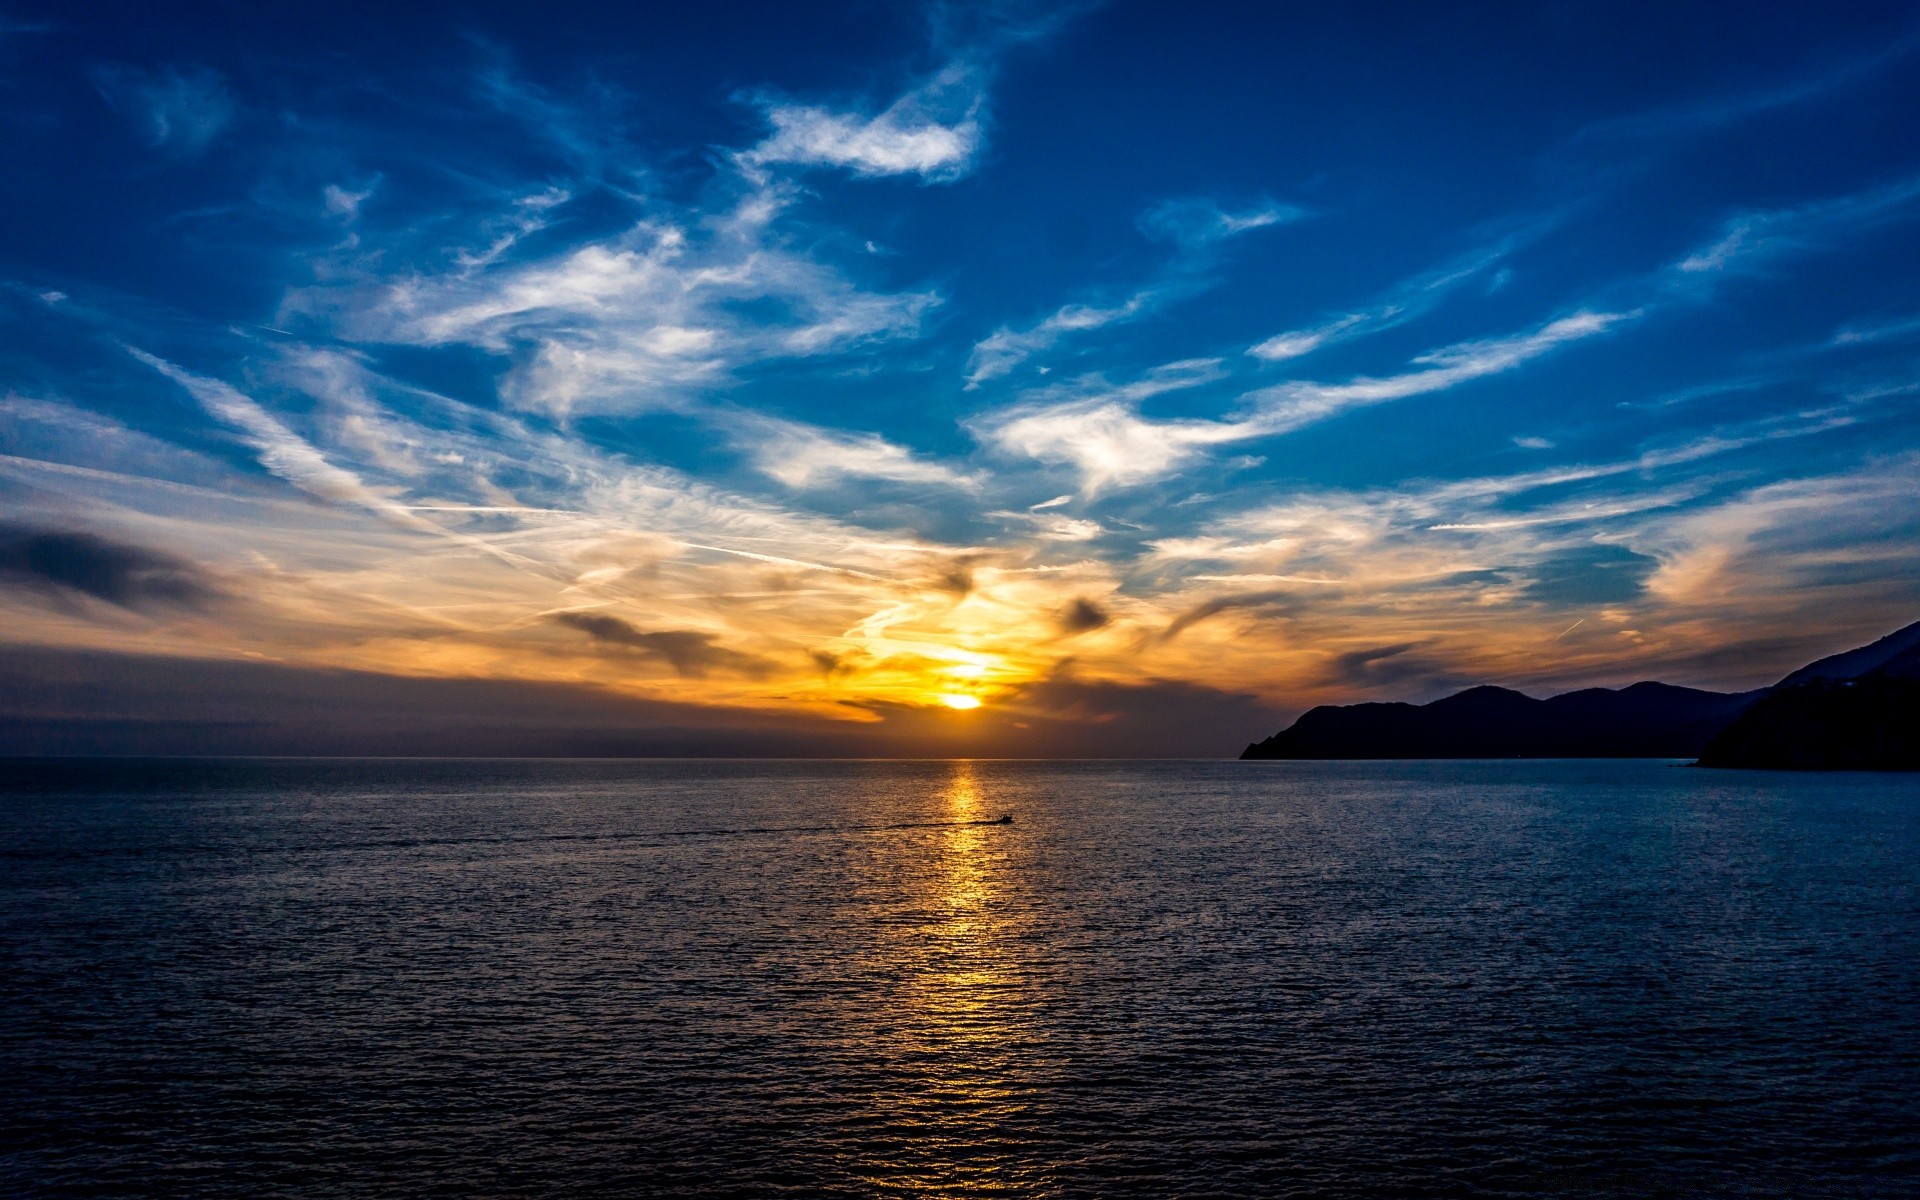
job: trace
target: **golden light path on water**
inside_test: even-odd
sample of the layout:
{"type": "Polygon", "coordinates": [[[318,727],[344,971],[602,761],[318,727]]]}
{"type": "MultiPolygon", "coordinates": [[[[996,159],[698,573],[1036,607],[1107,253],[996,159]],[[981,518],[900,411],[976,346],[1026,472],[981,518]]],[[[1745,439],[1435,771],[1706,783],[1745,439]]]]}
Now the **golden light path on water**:
{"type": "Polygon", "coordinates": [[[893,1117],[915,1134],[868,1178],[877,1188],[919,1195],[985,1195],[1028,1192],[1034,1181],[1018,1174],[1023,1138],[1017,1130],[1036,1082],[1037,1013],[1045,1008],[1023,950],[1030,923],[1020,899],[1005,827],[978,823],[999,818],[972,761],[952,762],[937,812],[949,824],[900,852],[919,856],[915,918],[900,925],[901,954],[909,968],[902,982],[904,1059],[915,1067],[893,1100],[893,1117]]]}

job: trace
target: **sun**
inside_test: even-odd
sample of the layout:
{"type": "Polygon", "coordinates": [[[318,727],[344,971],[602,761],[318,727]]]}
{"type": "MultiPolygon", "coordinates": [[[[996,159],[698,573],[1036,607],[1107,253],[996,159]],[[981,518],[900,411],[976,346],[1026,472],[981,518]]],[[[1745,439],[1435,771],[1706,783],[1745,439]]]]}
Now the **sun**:
{"type": "Polygon", "coordinates": [[[954,709],[965,710],[978,709],[981,705],[981,701],[977,696],[955,693],[953,694],[943,694],[939,698],[942,703],[954,709]]]}

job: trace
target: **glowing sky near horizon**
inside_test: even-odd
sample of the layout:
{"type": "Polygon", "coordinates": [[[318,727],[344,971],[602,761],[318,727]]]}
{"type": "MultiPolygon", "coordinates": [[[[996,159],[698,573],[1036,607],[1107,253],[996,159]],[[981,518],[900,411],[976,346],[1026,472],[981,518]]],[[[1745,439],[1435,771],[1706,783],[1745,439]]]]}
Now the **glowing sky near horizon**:
{"type": "Polygon", "coordinates": [[[408,11],[0,4],[0,132],[11,168],[0,183],[0,617],[8,644],[601,686],[679,704],[862,723],[1106,720],[1077,684],[1243,695],[1278,712],[1316,702],[1429,696],[1479,681],[1543,691],[1645,678],[1741,688],[1920,616],[1920,11],[1911,6],[1407,5],[1352,15],[1273,5],[873,6],[408,6],[408,11]]]}

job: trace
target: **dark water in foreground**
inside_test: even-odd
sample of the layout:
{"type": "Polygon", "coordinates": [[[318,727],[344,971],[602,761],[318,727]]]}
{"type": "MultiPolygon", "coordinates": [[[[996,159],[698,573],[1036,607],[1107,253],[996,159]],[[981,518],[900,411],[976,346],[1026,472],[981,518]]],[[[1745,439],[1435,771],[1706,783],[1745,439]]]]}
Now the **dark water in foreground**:
{"type": "Polygon", "coordinates": [[[1656,763],[1170,763],[259,762],[0,764],[0,1193],[37,1195],[1384,1195],[1920,1195],[1920,780],[1693,771],[1656,763]]]}

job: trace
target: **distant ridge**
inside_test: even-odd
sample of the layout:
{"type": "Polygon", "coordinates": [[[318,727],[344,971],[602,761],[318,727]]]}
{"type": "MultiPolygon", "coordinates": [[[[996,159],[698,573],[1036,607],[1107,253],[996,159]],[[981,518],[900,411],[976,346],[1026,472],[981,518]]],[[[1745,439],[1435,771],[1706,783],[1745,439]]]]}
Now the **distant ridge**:
{"type": "Polygon", "coordinates": [[[1775,769],[1920,770],[1920,622],[1864,647],[1822,659],[1788,675],[1709,743],[1700,756],[1700,766],[1775,769]]]}
{"type": "Polygon", "coordinates": [[[1246,747],[1241,759],[1333,759],[1634,757],[1699,758],[1703,766],[1913,768],[1911,746],[1920,746],[1920,627],[1918,622],[1865,647],[1830,656],[1795,671],[1772,688],[1725,694],[1646,681],[1616,690],[1593,687],[1539,700],[1505,688],[1482,685],[1427,704],[1379,703],[1316,707],[1274,736],[1246,747]]]}
{"type": "Polygon", "coordinates": [[[1867,646],[1822,658],[1789,674],[1775,686],[1786,687],[1818,680],[1846,680],[1857,679],[1871,672],[1879,671],[1896,678],[1920,678],[1920,622],[1916,622],[1867,646]]]}
{"type": "Polygon", "coordinates": [[[1718,693],[1644,681],[1620,690],[1587,688],[1542,700],[1500,687],[1479,686],[1425,705],[1378,703],[1318,707],[1303,715],[1292,727],[1246,749],[1242,759],[1576,757],[1693,757],[1763,692],[1718,693]]]}

